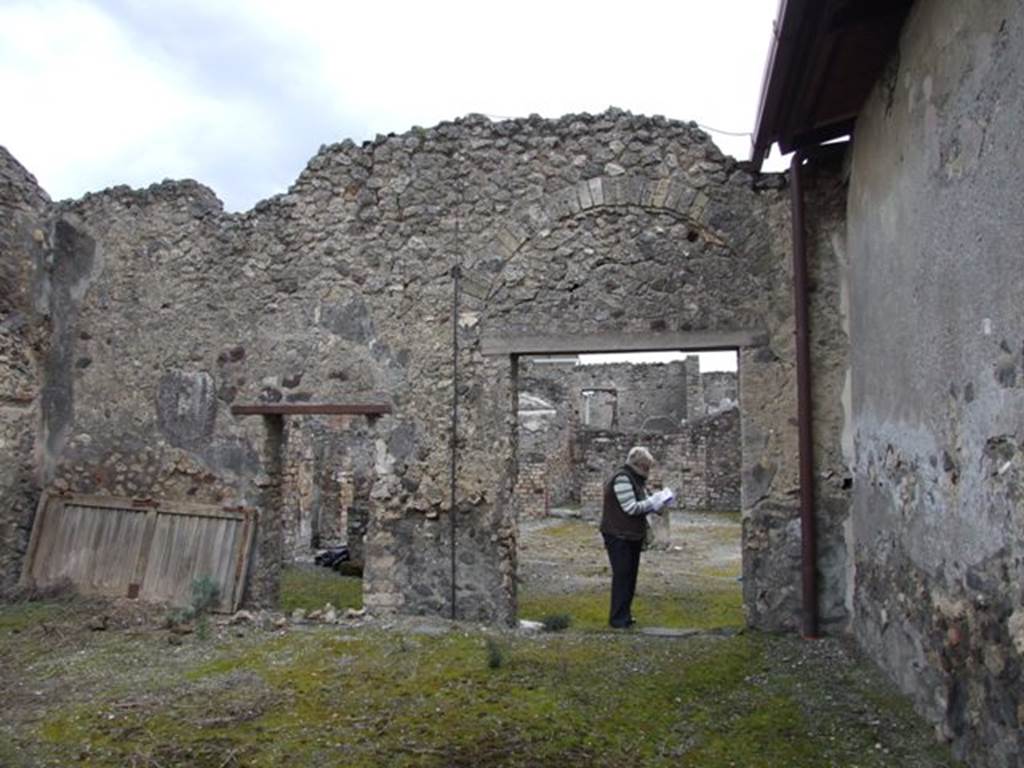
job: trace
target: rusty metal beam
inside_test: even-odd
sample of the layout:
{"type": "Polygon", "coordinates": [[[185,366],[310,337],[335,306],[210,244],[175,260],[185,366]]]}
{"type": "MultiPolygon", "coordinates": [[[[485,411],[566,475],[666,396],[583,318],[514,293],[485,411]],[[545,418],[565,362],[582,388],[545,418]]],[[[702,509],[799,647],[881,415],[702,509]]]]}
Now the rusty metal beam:
{"type": "Polygon", "coordinates": [[[272,415],[354,415],[377,416],[392,413],[391,406],[386,404],[349,404],[273,403],[271,404],[237,405],[231,406],[231,413],[236,416],[259,415],[265,416],[272,415]]]}

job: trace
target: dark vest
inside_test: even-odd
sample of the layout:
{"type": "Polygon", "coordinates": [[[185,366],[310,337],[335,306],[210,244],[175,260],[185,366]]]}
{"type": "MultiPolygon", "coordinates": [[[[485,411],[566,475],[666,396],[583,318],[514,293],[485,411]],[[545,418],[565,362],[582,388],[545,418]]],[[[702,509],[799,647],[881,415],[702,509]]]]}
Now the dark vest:
{"type": "Polygon", "coordinates": [[[638,501],[645,499],[647,495],[645,488],[646,479],[626,465],[614,473],[604,486],[603,511],[600,528],[601,532],[627,540],[640,541],[644,540],[645,526],[645,515],[629,516],[623,511],[614,490],[614,484],[617,477],[625,475],[629,478],[638,501]]]}

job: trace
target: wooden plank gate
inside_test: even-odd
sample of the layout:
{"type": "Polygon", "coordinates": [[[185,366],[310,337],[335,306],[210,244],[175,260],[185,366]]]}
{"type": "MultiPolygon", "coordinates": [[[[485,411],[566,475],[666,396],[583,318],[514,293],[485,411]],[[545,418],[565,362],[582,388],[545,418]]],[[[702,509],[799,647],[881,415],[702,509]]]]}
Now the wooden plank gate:
{"type": "Polygon", "coordinates": [[[206,577],[217,583],[221,594],[215,611],[235,611],[242,600],[257,519],[256,510],[245,508],[229,508],[164,501],[43,492],[38,508],[21,577],[22,584],[46,588],[68,579],[83,594],[127,597],[182,606],[190,604],[193,580],[206,577]]]}

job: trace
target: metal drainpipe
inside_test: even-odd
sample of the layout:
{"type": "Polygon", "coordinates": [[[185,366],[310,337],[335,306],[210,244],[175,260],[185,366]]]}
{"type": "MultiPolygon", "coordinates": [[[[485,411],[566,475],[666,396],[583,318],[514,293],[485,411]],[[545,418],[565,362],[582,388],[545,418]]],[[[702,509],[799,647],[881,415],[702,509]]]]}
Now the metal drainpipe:
{"type": "Polygon", "coordinates": [[[799,450],[800,502],[802,550],[802,602],[803,606],[802,633],[805,638],[813,638],[818,636],[817,564],[814,498],[811,381],[807,284],[807,246],[804,225],[804,211],[800,169],[808,154],[799,149],[792,157],[790,171],[791,208],[793,251],[793,284],[795,308],[799,450]]]}
{"type": "Polygon", "coordinates": [[[796,333],[800,492],[801,505],[803,636],[807,638],[817,638],[819,626],[817,572],[816,524],[814,494],[811,376],[807,287],[807,255],[801,170],[804,161],[813,158],[821,158],[843,153],[849,148],[850,141],[815,146],[799,150],[792,157],[790,169],[790,183],[792,219],[794,297],[796,333]]]}

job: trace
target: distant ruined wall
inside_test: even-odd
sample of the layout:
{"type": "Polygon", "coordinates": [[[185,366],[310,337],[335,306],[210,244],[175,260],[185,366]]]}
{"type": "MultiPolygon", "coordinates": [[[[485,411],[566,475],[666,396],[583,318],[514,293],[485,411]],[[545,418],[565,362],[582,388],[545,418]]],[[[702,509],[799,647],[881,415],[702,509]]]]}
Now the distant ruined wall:
{"type": "Polygon", "coordinates": [[[740,442],[741,426],[741,411],[737,408],[732,408],[690,423],[683,431],[684,438],[682,459],[683,471],[679,488],[680,509],[707,512],[739,512],[741,508],[740,470],[741,464],[740,442]]]}
{"type": "MultiPolygon", "coordinates": [[[[720,153],[695,125],[616,112],[494,122],[475,116],[358,145],[348,142],[322,148],[288,191],[242,214],[227,214],[210,190],[193,182],[166,182],[141,191],[118,187],[48,208],[40,247],[18,234],[19,252],[34,265],[18,274],[40,295],[33,323],[48,317],[52,343],[32,363],[38,416],[33,460],[22,445],[11,453],[42,482],[78,490],[259,506],[261,514],[250,599],[273,602],[276,574],[303,529],[289,534],[288,510],[334,493],[327,479],[336,465],[366,468],[365,601],[370,610],[446,614],[451,608],[449,514],[456,514],[457,614],[468,619],[511,621],[515,610],[516,535],[510,494],[516,481],[516,360],[480,353],[483,334],[632,334],[741,330],[752,335],[740,354],[746,600],[750,624],[767,628],[793,627],[797,616],[799,532],[796,523],[795,402],[788,204],[782,176],[755,176],[720,153]],[[234,403],[386,402],[393,413],[373,421],[232,416],[234,403]],[[456,253],[481,290],[464,295],[459,323],[458,454],[455,510],[449,500],[452,382],[451,273],[456,253]]],[[[3,511],[5,532],[17,527],[17,514],[3,511]]],[[[17,480],[5,478],[3,494],[16,494],[17,480]]],[[[19,559],[15,545],[4,544],[7,562],[19,559]]],[[[19,218],[5,211],[5,232],[19,218]]],[[[815,259],[834,259],[827,247],[815,259]]]]}
{"type": "Polygon", "coordinates": [[[741,412],[734,408],[686,425],[672,433],[633,432],[598,430],[580,430],[577,436],[583,515],[592,519],[599,518],[602,506],[602,487],[614,471],[621,467],[630,448],[635,445],[643,445],[652,450],[658,463],[650,479],[653,486],[669,486],[677,493],[677,509],[684,512],[739,512],[741,508],[740,471],[741,463],[740,440],[741,412]]]}
{"type": "Polygon", "coordinates": [[[738,378],[736,373],[731,371],[714,371],[700,374],[703,392],[703,402],[705,413],[709,413],[721,410],[721,404],[726,401],[735,405],[738,401],[738,378]]]}
{"type": "Polygon", "coordinates": [[[613,389],[616,393],[616,425],[592,421],[594,427],[604,429],[612,428],[627,431],[642,430],[647,419],[656,417],[670,420],[678,425],[687,418],[687,372],[683,361],[662,364],[634,364],[624,363],[593,365],[580,365],[573,369],[569,385],[571,398],[570,404],[578,414],[579,422],[583,423],[583,405],[581,391],[596,388],[613,389]]]}
{"type": "Polygon", "coordinates": [[[669,487],[679,491],[688,473],[684,463],[688,436],[681,434],[628,433],[599,430],[582,430],[579,436],[582,475],[581,510],[584,517],[596,521],[601,517],[603,502],[603,487],[617,469],[622,467],[626,455],[633,445],[642,444],[650,450],[656,462],[647,483],[651,490],[669,487]]]}
{"type": "MultiPolygon", "coordinates": [[[[520,412],[518,454],[521,473],[530,472],[530,483],[523,485],[523,499],[542,497],[552,506],[578,503],[581,486],[579,450],[576,440],[581,425],[588,420],[591,428],[637,432],[648,426],[651,419],[662,429],[676,430],[687,417],[687,368],[682,361],[665,364],[603,364],[569,365],[537,362],[528,358],[520,362],[519,389],[521,393],[543,398],[552,406],[553,412],[542,416],[528,410],[520,412]],[[544,484],[544,493],[534,489],[538,483],[544,484]],[[598,396],[584,395],[596,391],[598,396]]],[[[530,503],[531,514],[548,507],[530,503]]]]}
{"type": "Polygon", "coordinates": [[[937,0],[914,5],[901,35],[899,52],[867,101],[855,133],[848,212],[852,362],[850,446],[854,452],[855,633],[860,643],[895,679],[970,765],[1003,768],[1024,764],[1024,330],[1022,265],[1024,170],[1024,5],[1015,0],[972,3],[937,0]]]}

